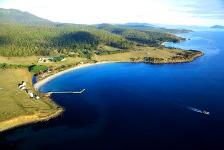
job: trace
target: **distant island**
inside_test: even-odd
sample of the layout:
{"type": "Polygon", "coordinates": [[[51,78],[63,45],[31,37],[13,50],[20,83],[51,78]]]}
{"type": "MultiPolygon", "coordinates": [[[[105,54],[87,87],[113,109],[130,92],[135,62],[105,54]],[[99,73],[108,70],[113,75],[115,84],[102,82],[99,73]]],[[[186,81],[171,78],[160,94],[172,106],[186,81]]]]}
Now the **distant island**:
{"type": "Polygon", "coordinates": [[[210,28],[217,29],[224,29],[224,26],[219,25],[215,25],[210,28]]]}
{"type": "Polygon", "coordinates": [[[192,32],[190,30],[180,29],[182,30],[162,28],[146,24],[138,24],[134,23],[124,24],[108,24],[86,25],[73,24],[52,22],[33,15],[29,13],[13,9],[0,9],[0,70],[1,74],[0,79],[0,92],[2,96],[0,100],[1,105],[0,114],[0,131],[4,131],[11,128],[26,124],[50,119],[59,115],[64,109],[51,100],[48,96],[39,92],[33,88],[33,75],[39,81],[64,70],[86,64],[92,64],[104,62],[131,62],[136,63],[140,62],[156,64],[173,63],[183,63],[190,62],[203,55],[203,52],[196,50],[185,50],[174,48],[167,48],[161,43],[168,42],[178,43],[187,39],[174,35],[178,33],[192,32]],[[20,83],[24,80],[27,86],[20,90],[20,83]],[[34,100],[33,95],[40,98],[34,100]]]}

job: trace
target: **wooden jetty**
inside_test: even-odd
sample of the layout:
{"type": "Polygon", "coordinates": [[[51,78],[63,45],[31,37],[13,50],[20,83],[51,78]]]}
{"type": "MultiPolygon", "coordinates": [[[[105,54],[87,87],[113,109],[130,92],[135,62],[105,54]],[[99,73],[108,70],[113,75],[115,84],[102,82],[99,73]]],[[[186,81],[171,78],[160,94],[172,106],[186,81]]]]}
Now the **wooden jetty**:
{"type": "Polygon", "coordinates": [[[79,91],[67,91],[57,92],[53,92],[51,91],[49,92],[45,94],[50,96],[52,94],[81,94],[87,89],[83,89],[79,91]]]}

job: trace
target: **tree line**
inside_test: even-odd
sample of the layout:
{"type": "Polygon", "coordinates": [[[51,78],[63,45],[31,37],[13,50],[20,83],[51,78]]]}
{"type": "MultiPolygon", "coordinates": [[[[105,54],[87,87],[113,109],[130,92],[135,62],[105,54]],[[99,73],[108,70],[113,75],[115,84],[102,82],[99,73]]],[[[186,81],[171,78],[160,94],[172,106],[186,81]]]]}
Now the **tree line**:
{"type": "Polygon", "coordinates": [[[119,48],[123,49],[127,49],[132,48],[136,43],[129,41],[122,37],[108,32],[83,25],[83,26],[74,25],[68,26],[70,25],[50,26],[33,26],[13,24],[0,24],[0,55],[7,56],[20,56],[43,55],[51,55],[56,53],[60,53],[65,54],[71,52],[75,52],[82,56],[88,54],[97,49],[98,45],[101,44],[119,48]]]}
{"type": "Polygon", "coordinates": [[[110,25],[98,28],[94,26],[80,25],[67,24],[45,25],[41,26],[16,24],[8,23],[0,23],[0,55],[5,56],[20,56],[43,55],[41,56],[50,55],[55,55],[62,54],[66,55],[72,52],[77,54],[77,56],[91,58],[97,51],[99,54],[99,45],[104,45],[120,49],[122,49],[123,51],[133,49],[137,46],[145,45],[152,46],[160,46],[161,42],[177,42],[181,40],[180,38],[176,36],[171,34],[158,32],[137,30],[133,29],[123,28],[110,25]]]}

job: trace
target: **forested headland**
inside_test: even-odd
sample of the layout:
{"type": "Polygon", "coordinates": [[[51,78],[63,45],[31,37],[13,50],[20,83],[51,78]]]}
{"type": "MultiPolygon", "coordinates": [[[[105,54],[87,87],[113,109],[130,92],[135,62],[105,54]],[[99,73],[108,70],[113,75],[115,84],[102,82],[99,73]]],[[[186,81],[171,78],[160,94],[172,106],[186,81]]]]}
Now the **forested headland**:
{"type": "Polygon", "coordinates": [[[0,55],[9,57],[12,56],[38,56],[61,55],[75,55],[81,57],[91,58],[95,54],[109,54],[113,49],[112,53],[121,52],[138,49],[138,47],[145,46],[156,47],[160,47],[162,42],[179,42],[184,39],[177,36],[167,32],[170,30],[160,30],[156,31],[155,28],[148,28],[144,30],[128,26],[123,26],[106,24],[94,25],[83,25],[71,24],[55,23],[32,15],[26,12],[22,12],[17,10],[12,10],[0,9],[0,55]]]}

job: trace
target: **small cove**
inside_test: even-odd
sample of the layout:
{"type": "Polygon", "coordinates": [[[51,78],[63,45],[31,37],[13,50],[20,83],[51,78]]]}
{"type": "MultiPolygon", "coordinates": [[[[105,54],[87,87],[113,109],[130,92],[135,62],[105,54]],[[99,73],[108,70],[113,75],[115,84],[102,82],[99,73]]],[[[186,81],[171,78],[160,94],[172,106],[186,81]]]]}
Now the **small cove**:
{"type": "Polygon", "coordinates": [[[210,149],[219,149],[224,148],[223,142],[224,124],[224,104],[223,100],[224,94],[224,60],[224,48],[222,42],[224,33],[221,31],[201,31],[182,35],[192,40],[177,44],[168,43],[168,46],[173,46],[182,48],[203,50],[206,55],[191,63],[160,65],[153,65],[141,63],[115,63],[94,65],[69,72],[50,81],[40,88],[40,92],[57,91],[76,91],[83,88],[87,89],[84,93],[79,95],[69,94],[53,94],[52,98],[67,110],[61,116],[48,122],[40,123],[27,126],[10,131],[2,137],[4,145],[11,145],[11,149],[15,148],[20,149],[26,148],[35,149],[47,148],[60,149],[66,148],[71,149],[129,149],[133,148],[138,149],[201,149],[205,148],[210,149]],[[185,107],[192,107],[203,110],[208,110],[212,114],[208,116],[190,110],[185,107]]]}

